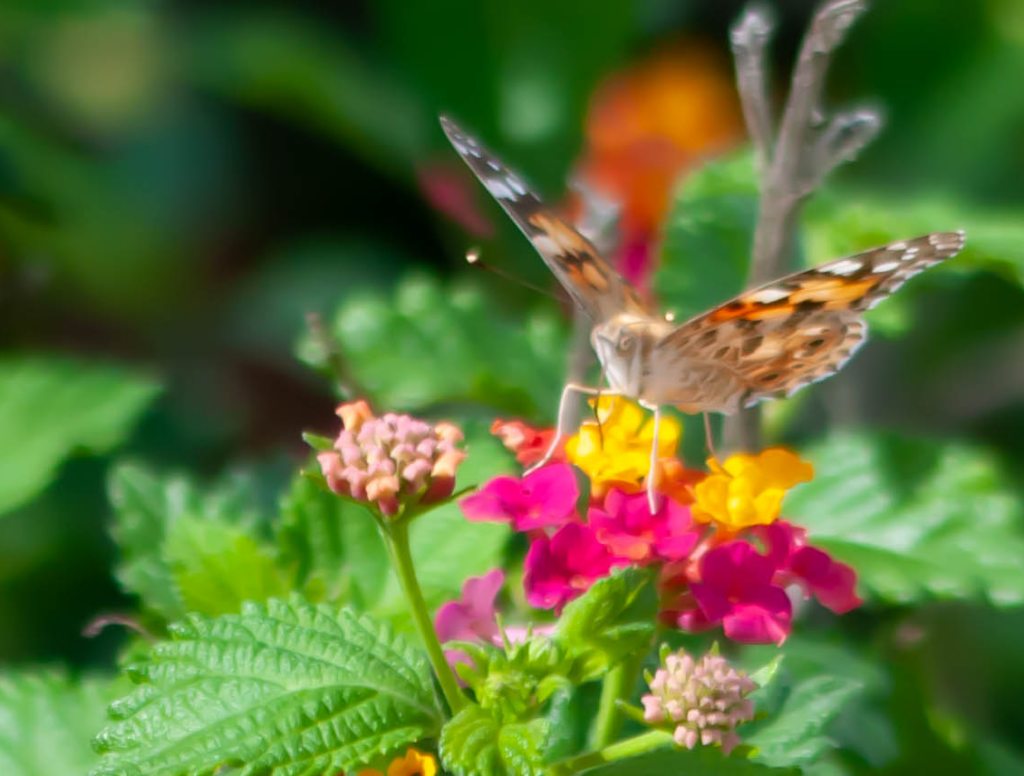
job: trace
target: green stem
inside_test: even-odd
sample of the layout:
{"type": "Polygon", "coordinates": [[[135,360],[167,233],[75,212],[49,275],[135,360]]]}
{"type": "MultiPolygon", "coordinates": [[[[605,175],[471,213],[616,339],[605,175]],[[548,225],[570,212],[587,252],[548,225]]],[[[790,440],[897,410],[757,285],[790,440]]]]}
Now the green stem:
{"type": "Polygon", "coordinates": [[[598,711],[592,731],[591,742],[594,749],[601,749],[610,745],[617,737],[624,721],[624,717],[618,705],[618,700],[628,700],[634,687],[645,656],[639,654],[629,656],[608,672],[603,681],[598,711]]]}
{"type": "Polygon", "coordinates": [[[635,756],[671,743],[673,739],[671,734],[661,730],[653,730],[607,746],[599,750],[582,754],[552,765],[549,770],[550,776],[568,776],[613,761],[635,756]]]}
{"type": "Polygon", "coordinates": [[[457,713],[466,705],[466,698],[460,689],[454,674],[446,659],[432,622],[428,608],[416,577],[410,550],[407,521],[402,519],[389,523],[385,517],[382,532],[394,567],[405,595],[417,629],[423,641],[449,707],[453,715],[457,713]]]}

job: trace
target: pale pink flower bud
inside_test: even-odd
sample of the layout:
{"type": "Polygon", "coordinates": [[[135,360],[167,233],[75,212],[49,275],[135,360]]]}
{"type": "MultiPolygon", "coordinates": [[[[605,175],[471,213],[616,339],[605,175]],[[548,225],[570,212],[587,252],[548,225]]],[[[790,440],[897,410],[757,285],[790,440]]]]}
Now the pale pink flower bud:
{"type": "Polygon", "coordinates": [[[698,743],[705,745],[720,744],[727,754],[740,740],[734,731],[736,725],[753,719],[753,703],[744,697],[758,686],[743,673],[731,668],[722,656],[709,654],[697,661],[682,651],[666,656],[664,668],[659,668],[650,682],[651,693],[643,696],[641,700],[645,709],[645,721],[671,729],[677,745],[692,749],[698,743]]]}
{"type": "Polygon", "coordinates": [[[335,492],[373,503],[383,514],[393,515],[399,512],[403,503],[430,503],[448,497],[454,489],[455,473],[466,454],[454,446],[462,439],[462,432],[451,423],[442,423],[435,427],[424,421],[405,415],[390,413],[378,418],[373,417],[365,400],[341,405],[336,411],[345,424],[334,444],[335,452],[319,453],[317,458],[328,485],[335,492]]]}
{"type": "Polygon", "coordinates": [[[358,431],[365,421],[373,418],[372,413],[368,404],[365,400],[359,400],[357,401],[343,404],[338,407],[336,412],[342,420],[344,428],[353,432],[358,431]]]}

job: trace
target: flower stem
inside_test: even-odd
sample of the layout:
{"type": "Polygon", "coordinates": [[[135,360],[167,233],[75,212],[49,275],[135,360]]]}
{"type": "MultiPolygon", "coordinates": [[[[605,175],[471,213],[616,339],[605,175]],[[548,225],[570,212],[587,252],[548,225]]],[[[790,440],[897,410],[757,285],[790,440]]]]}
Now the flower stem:
{"type": "Polygon", "coordinates": [[[591,742],[594,749],[601,749],[610,745],[617,737],[621,729],[624,719],[622,712],[617,703],[620,700],[628,700],[631,694],[644,659],[645,655],[641,654],[628,656],[610,671],[604,678],[597,716],[592,731],[591,742]]]}
{"type": "Polygon", "coordinates": [[[584,753],[552,765],[549,770],[550,776],[569,776],[605,763],[638,755],[671,743],[673,739],[670,733],[660,730],[652,730],[615,743],[595,751],[584,753]]]}
{"type": "Polygon", "coordinates": [[[422,639],[448,705],[453,715],[462,709],[467,702],[446,659],[434,628],[427,605],[416,577],[410,550],[407,521],[401,519],[389,523],[386,518],[381,522],[383,535],[393,565],[406,598],[417,629],[422,639]]]}

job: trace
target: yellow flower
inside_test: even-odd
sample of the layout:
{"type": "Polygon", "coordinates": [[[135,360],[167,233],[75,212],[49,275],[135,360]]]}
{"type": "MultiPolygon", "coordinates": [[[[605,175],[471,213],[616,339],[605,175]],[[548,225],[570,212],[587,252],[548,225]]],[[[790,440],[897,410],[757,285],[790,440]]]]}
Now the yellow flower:
{"type": "MultiPolygon", "coordinates": [[[[413,748],[409,748],[404,757],[395,758],[388,767],[387,776],[437,776],[437,766],[435,758],[431,755],[420,752],[413,748]]],[[[378,771],[373,769],[366,769],[358,772],[357,776],[385,776],[378,771]]]]}
{"type": "MultiPolygon", "coordinates": [[[[598,422],[590,419],[582,424],[578,434],[568,440],[565,446],[568,460],[584,471],[592,481],[592,495],[600,499],[612,486],[627,492],[637,492],[642,489],[644,479],[650,470],[650,458],[654,432],[654,418],[645,418],[645,411],[638,405],[620,397],[601,396],[597,405],[598,422]]],[[[658,435],[658,458],[673,457],[681,435],[680,421],[672,417],[664,417],[660,421],[658,435]]]]}
{"type": "Polygon", "coordinates": [[[800,460],[794,453],[782,448],[769,448],[757,455],[739,454],[731,456],[722,464],[713,459],[708,460],[710,475],[694,486],[695,503],[690,508],[694,519],[703,523],[715,522],[727,530],[736,531],[750,526],[770,524],[778,518],[783,498],[787,490],[799,483],[811,480],[814,472],[811,464],[800,460]]]}

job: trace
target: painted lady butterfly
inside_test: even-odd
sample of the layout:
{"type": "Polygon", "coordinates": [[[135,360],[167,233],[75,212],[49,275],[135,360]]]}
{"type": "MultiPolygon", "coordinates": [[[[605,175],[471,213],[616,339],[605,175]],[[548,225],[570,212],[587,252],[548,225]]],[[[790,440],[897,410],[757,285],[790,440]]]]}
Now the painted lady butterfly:
{"type": "MultiPolygon", "coordinates": [[[[746,292],[677,326],[646,305],[634,288],[600,257],[590,242],[542,202],[519,177],[449,119],[441,116],[442,128],[462,158],[532,243],[555,276],[595,324],[590,337],[611,389],[569,384],[564,389],[559,411],[558,435],[548,457],[560,442],[567,403],[573,393],[619,395],[631,398],[658,414],[659,406],[672,405],[687,413],[711,412],[732,413],[766,399],[786,396],[839,370],[865,340],[867,326],[860,315],[896,290],[911,276],[956,254],[964,244],[964,232],[941,232],[892,243],[793,274],[746,292]]],[[[652,468],[657,443],[652,448],[652,468]]]]}

